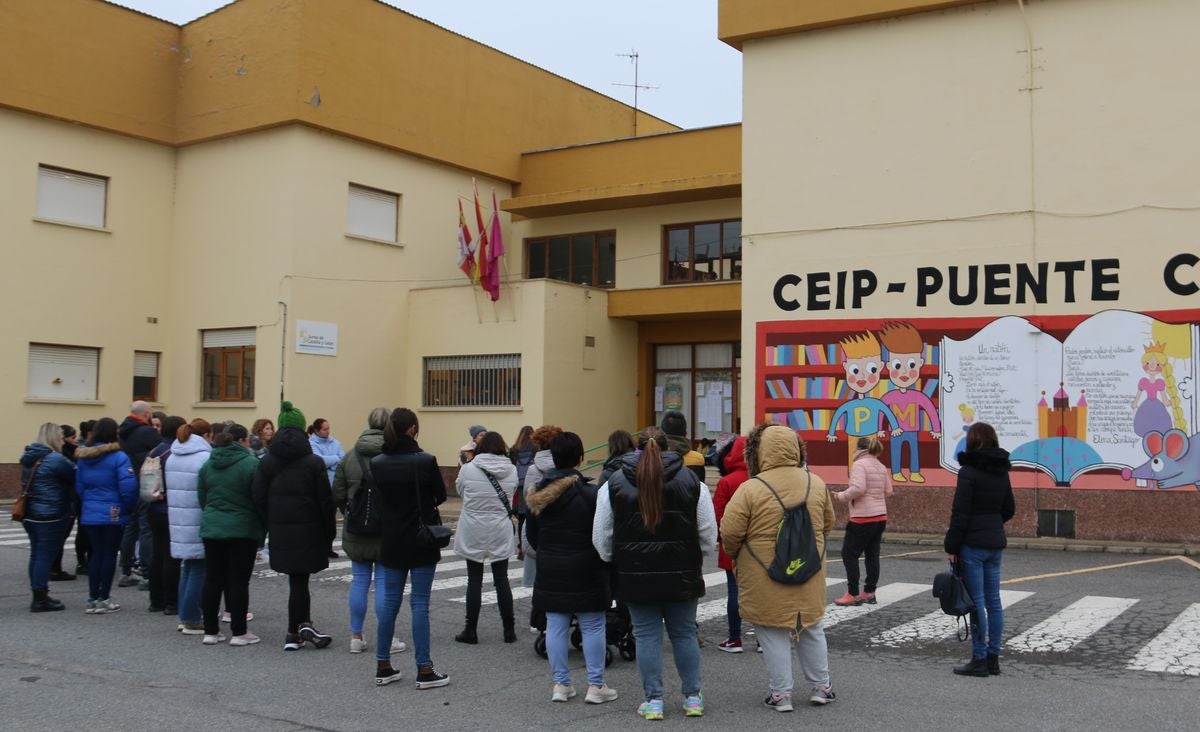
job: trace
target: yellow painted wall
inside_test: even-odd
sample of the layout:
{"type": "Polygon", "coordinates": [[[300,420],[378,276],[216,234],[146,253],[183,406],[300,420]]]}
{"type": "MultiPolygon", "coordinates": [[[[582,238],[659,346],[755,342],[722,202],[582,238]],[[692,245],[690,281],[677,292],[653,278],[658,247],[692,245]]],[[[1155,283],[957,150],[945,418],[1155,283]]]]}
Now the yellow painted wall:
{"type": "Polygon", "coordinates": [[[521,426],[553,423],[579,433],[587,447],[601,443],[614,428],[631,426],[635,413],[636,323],[612,320],[606,317],[606,291],[541,280],[524,282],[505,288],[496,307],[465,285],[413,290],[409,297],[409,350],[405,358],[409,402],[421,418],[421,446],[436,454],[441,464],[455,464],[459,447],[467,441],[467,427],[477,423],[499,432],[511,443],[521,426]],[[522,353],[522,404],[520,408],[420,409],[422,356],[522,353]],[[596,338],[594,369],[584,369],[584,335],[592,335],[596,338]]]}
{"type": "MultiPolygon", "coordinates": [[[[1194,171],[1200,166],[1200,146],[1188,121],[1200,115],[1200,98],[1177,91],[1187,87],[1197,55],[1190,30],[1200,24],[1200,6],[1183,0],[1155,0],[1133,4],[1111,0],[1061,0],[1028,7],[1034,71],[1030,80],[1027,29],[1015,4],[987,5],[749,42],[744,45],[745,87],[744,233],[747,237],[743,297],[743,342],[752,344],[756,321],[810,318],[960,316],[1091,313],[1108,307],[1138,310],[1195,307],[1195,298],[1171,293],[1164,285],[1164,264],[1173,254],[1197,251],[1191,232],[1200,221],[1194,171]],[[952,305],[944,288],[922,308],[915,303],[916,268],[971,264],[1063,261],[1119,258],[1119,300],[1092,300],[1090,272],[1080,276],[1076,302],[1067,302],[1062,275],[1053,279],[1048,303],[952,305]],[[908,283],[904,293],[877,292],[856,309],[781,312],[771,294],[779,275],[869,268],[887,282],[908,283]],[[804,96],[779,93],[803,87],[804,96]]],[[[747,384],[753,383],[754,359],[745,360],[747,384]]],[[[743,420],[751,418],[749,399],[743,406],[743,420]]],[[[1197,273],[1185,268],[1181,273],[1193,282],[1197,273]]],[[[787,292],[804,297],[803,286],[787,292]]]]}
{"type": "MultiPolygon", "coordinates": [[[[219,405],[194,406],[193,410],[245,420],[278,414],[280,355],[284,360],[286,394],[311,420],[319,416],[331,420],[334,435],[346,445],[359,434],[372,407],[411,404],[420,396],[408,391],[408,290],[416,286],[463,281],[452,236],[457,222],[455,196],[471,197],[471,177],[465,173],[299,125],[186,147],[180,153],[176,256],[172,263],[180,309],[173,345],[182,352],[178,381],[191,390],[180,398],[191,404],[199,398],[199,329],[259,325],[256,404],[242,408],[219,405]],[[350,182],[401,194],[400,245],[388,245],[345,235],[347,194],[350,182]],[[338,356],[330,357],[294,353],[297,319],[339,324],[338,356]],[[280,300],[287,303],[288,322],[285,341],[280,300]]],[[[490,180],[478,181],[490,214],[490,180]]],[[[496,183],[499,196],[508,194],[508,185],[496,183]]]]}
{"type": "Polygon", "coordinates": [[[505,209],[524,216],[534,217],[662,204],[690,200],[707,200],[740,196],[741,166],[741,125],[726,125],[529,153],[522,156],[520,181],[515,198],[503,204],[505,209]]]}
{"type": "Polygon", "coordinates": [[[175,138],[175,112],[178,27],[99,0],[0,0],[0,48],[6,49],[0,66],[0,106],[21,109],[160,142],[172,142],[175,138]]]}
{"type": "MultiPolygon", "coordinates": [[[[522,151],[632,135],[634,111],[629,106],[374,0],[239,0],[181,28],[98,0],[1,0],[0,45],[8,51],[0,72],[0,105],[165,143],[184,145],[296,121],[507,180],[518,179],[522,151]]],[[[642,112],[637,125],[640,135],[679,128],[642,112]]]]}
{"type": "Polygon", "coordinates": [[[104,416],[123,417],[131,399],[134,350],[165,351],[170,324],[166,267],[172,228],[172,180],[174,173],[174,151],[169,148],[7,110],[0,112],[0,227],[4,244],[4,286],[0,288],[0,338],[6,346],[0,351],[0,401],[7,416],[0,426],[0,462],[15,461],[42,422],[72,423],[104,416]],[[97,404],[33,404],[26,402],[29,342],[101,348],[97,404]],[[109,177],[107,204],[107,232],[35,221],[39,163],[109,177]],[[158,317],[158,324],[146,323],[146,317],[158,317]]]}
{"type": "Polygon", "coordinates": [[[510,274],[523,278],[525,265],[524,238],[595,231],[615,230],[617,245],[616,289],[635,289],[661,286],[662,280],[662,226],[673,224],[740,218],[742,205],[739,198],[648,207],[611,210],[597,212],[515,221],[512,228],[513,238],[510,244],[510,274]]]}

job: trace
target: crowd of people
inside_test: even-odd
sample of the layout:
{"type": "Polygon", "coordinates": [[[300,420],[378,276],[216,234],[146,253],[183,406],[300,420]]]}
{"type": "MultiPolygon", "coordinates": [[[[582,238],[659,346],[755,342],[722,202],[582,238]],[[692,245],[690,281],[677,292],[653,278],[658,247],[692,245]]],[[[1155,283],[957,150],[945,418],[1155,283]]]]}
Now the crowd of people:
{"type": "MultiPolygon", "coordinates": [[[[467,567],[465,623],[455,642],[479,644],[484,568],[490,569],[504,644],[518,640],[508,565],[515,556],[532,591],[530,626],[543,632],[555,703],[577,696],[566,658],[573,628],[578,635],[586,665],[585,703],[602,704],[619,698],[605,680],[608,617],[616,602],[631,624],[642,691],[637,713],[648,721],[664,718],[663,633],[669,639],[685,717],[705,714],[696,605],[705,592],[704,557],[714,554],[726,574],[728,635],[719,650],[743,653],[743,620],[751,624],[767,669],[767,707],[784,712],[793,710],[793,647],[813,705],[835,702],[824,630],[825,564],[801,581],[780,580],[773,568],[788,512],[803,505],[819,557],[835,522],[834,502],[846,503],[849,516],[841,553],[848,581],[839,605],[874,604],[891,473],[878,459],[884,448],[876,436],[859,438],[847,490],[833,493],[807,466],[805,444],[791,428],[769,422],[714,446],[710,458],[722,475],[713,494],[704,483],[706,457],[692,449],[685,415],[672,411],[636,435],[615,431],[598,481],[581,474],[585,450],[579,435],[556,426],[524,427],[510,446],[501,434],[475,424],[461,452],[456,488],[463,504],[454,535],[443,526],[438,508],[448,497],[437,459],[420,448],[418,415],[406,408],[374,408],[349,452],[342,449],[324,418],[309,423],[293,404],[284,401],[277,421],[259,420],[251,427],[153,413],[147,403],[135,402],[122,423],[106,418],[72,427],[45,423],[21,459],[33,613],[65,609],[48,594],[49,582],[75,579],[60,566],[65,542],[76,519],[76,573],[88,576],[87,614],[108,614],[122,609],[110,593],[120,565],[123,587],[145,582],[151,611],[177,617],[177,629],[210,645],[248,646],[261,642],[249,629],[249,582],[258,557],[289,581],[284,651],[329,647],[334,639],[317,628],[311,613],[310,576],[328,567],[341,511],[343,548],[353,567],[348,606],[351,654],[369,650],[364,628],[370,590],[374,584],[376,686],[402,680],[391,659],[408,645],[395,637],[397,615],[408,589],[416,689],[438,688],[451,680],[432,663],[429,600],[442,549],[450,545],[467,567]],[[866,575],[860,589],[858,561],[865,553],[866,575]]],[[[1015,513],[1006,457],[989,425],[977,422],[968,432],[946,545],[978,607],[972,660],[954,673],[983,677],[998,673],[1003,620],[998,591],[1005,522],[1015,513]]]]}

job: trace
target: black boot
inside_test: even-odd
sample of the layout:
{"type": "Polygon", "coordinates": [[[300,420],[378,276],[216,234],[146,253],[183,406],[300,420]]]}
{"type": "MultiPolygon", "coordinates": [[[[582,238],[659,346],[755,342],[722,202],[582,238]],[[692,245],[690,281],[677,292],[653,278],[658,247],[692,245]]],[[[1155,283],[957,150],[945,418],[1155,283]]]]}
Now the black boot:
{"type": "Polygon", "coordinates": [[[65,606],[59,601],[49,597],[47,590],[33,590],[33,599],[30,609],[31,612],[47,612],[64,610],[65,606]]]}
{"type": "Polygon", "coordinates": [[[986,658],[987,670],[990,675],[999,675],[1001,672],[999,662],[998,655],[988,654],[986,658]]]}
{"type": "Polygon", "coordinates": [[[973,658],[968,663],[953,669],[953,672],[958,675],[978,677],[987,677],[989,673],[987,660],[982,658],[973,658]]]}
{"type": "Polygon", "coordinates": [[[465,624],[463,631],[455,636],[454,641],[466,644],[478,644],[477,629],[477,620],[468,618],[465,624]]]}
{"type": "Polygon", "coordinates": [[[515,629],[515,623],[513,618],[508,618],[504,620],[503,627],[503,641],[506,643],[514,643],[517,639],[517,635],[515,629]]]}

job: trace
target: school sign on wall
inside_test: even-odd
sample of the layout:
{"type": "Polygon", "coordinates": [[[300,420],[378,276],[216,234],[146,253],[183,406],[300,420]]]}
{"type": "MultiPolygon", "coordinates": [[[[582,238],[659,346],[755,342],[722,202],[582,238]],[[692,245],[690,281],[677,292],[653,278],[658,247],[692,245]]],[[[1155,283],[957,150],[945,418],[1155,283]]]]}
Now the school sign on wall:
{"type": "Polygon", "coordinates": [[[337,356],[338,328],[337,323],[329,323],[313,321],[297,320],[297,327],[295,353],[329,356],[337,356]]]}

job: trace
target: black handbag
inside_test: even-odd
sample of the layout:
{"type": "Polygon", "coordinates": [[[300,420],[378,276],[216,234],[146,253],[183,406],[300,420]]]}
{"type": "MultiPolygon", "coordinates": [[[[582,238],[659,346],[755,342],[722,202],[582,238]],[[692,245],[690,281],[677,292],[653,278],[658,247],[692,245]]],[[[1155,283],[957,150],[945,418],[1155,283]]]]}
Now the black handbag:
{"type": "Polygon", "coordinates": [[[415,544],[419,547],[425,549],[441,549],[447,547],[452,537],[452,530],[440,524],[440,515],[434,507],[434,515],[438,523],[434,524],[427,523],[424,519],[424,513],[421,501],[422,488],[419,482],[415,463],[413,468],[415,492],[417,503],[417,529],[415,537],[415,544]]]}
{"type": "Polygon", "coordinates": [[[961,565],[951,561],[950,570],[936,575],[933,582],[932,594],[939,599],[940,605],[943,612],[957,619],[956,624],[958,628],[958,640],[963,641],[970,637],[970,629],[973,623],[962,619],[967,616],[973,616],[976,606],[973,599],[966,588],[961,575],[961,565]]]}

